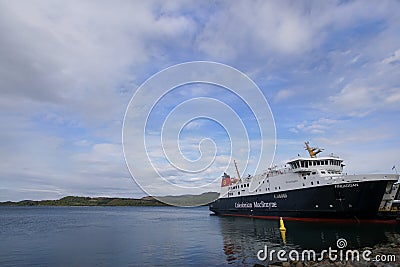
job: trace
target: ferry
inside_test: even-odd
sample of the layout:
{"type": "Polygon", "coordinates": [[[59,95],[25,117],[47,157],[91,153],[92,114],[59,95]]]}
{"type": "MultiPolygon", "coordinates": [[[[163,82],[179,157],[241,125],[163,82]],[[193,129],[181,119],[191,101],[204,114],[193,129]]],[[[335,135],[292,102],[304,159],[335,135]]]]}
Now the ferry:
{"type": "Polygon", "coordinates": [[[399,215],[395,200],[399,193],[399,174],[360,174],[348,175],[343,172],[344,164],[341,158],[332,154],[322,157],[316,156],[324,150],[309,146],[309,142],[305,142],[305,149],[309,152],[309,157],[303,157],[299,156],[286,162],[281,168],[275,166],[258,175],[241,178],[236,165],[237,177],[231,177],[226,173],[222,176],[220,197],[209,205],[209,209],[217,215],[226,216],[239,216],[256,218],[275,219],[283,217],[287,220],[347,221],[398,221],[399,215]]]}

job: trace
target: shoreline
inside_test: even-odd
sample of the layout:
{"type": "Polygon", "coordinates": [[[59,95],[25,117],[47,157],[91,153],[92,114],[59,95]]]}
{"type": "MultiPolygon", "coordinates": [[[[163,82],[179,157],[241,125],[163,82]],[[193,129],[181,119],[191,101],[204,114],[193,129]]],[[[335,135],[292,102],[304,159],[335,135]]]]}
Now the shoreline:
{"type": "Polygon", "coordinates": [[[138,199],[134,198],[101,197],[70,196],[63,197],[56,200],[32,200],[10,201],[0,202],[0,207],[3,206],[175,206],[166,203],[177,203],[180,206],[207,206],[201,203],[207,203],[211,202],[219,196],[219,194],[214,192],[209,192],[198,195],[166,196],[160,197],[146,196],[138,199]],[[165,200],[165,204],[162,200],[165,200]]]}

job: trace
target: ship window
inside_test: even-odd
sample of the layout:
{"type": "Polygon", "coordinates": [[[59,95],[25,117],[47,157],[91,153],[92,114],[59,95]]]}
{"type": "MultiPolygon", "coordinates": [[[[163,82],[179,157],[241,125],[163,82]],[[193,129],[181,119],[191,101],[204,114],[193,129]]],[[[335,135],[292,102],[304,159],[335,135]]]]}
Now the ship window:
{"type": "Polygon", "coordinates": [[[281,187],[278,188],[281,189],[281,187]]]}
{"type": "Polygon", "coordinates": [[[238,195],[240,195],[240,192],[238,192],[238,195]]]}
{"type": "Polygon", "coordinates": [[[321,171],[322,175],[323,174],[327,173],[325,171],[321,171]]]}
{"type": "Polygon", "coordinates": [[[305,175],[303,178],[304,179],[306,179],[305,175]]]}
{"type": "Polygon", "coordinates": [[[311,185],[313,185],[313,182],[311,182],[311,185]]]}
{"type": "Polygon", "coordinates": [[[328,165],[328,160],[325,160],[325,165],[328,165]]]}
{"type": "Polygon", "coordinates": [[[304,161],[301,161],[301,167],[304,167],[304,161]]]}
{"type": "Polygon", "coordinates": [[[305,186],[304,182],[303,185],[304,186],[305,186]]]}
{"type": "Polygon", "coordinates": [[[249,187],[249,184],[246,185],[249,187]]]}
{"type": "Polygon", "coordinates": [[[317,181],[317,184],[319,184],[319,181],[317,181]]]}
{"type": "Polygon", "coordinates": [[[317,174],[315,173],[317,172],[312,172],[313,175],[317,174]]]}

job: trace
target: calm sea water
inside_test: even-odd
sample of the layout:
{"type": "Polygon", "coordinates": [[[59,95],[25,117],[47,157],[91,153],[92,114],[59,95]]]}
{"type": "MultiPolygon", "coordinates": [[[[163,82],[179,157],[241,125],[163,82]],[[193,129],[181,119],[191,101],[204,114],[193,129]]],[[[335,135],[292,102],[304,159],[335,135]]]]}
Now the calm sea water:
{"type": "Polygon", "coordinates": [[[161,207],[0,207],[0,266],[208,266],[251,266],[259,262],[256,253],[266,245],[270,248],[321,249],[335,246],[337,238],[346,238],[349,248],[370,246],[387,240],[394,233],[400,233],[399,226],[379,224],[339,224],[286,222],[287,234],[287,243],[284,247],[280,234],[278,221],[254,219],[210,216],[209,207],[189,208],[161,207]]]}

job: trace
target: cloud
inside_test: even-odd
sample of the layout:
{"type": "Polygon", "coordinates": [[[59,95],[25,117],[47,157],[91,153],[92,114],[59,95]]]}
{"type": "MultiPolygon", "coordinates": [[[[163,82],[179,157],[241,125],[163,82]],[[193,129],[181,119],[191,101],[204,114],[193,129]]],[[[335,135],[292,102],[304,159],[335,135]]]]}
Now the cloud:
{"type": "Polygon", "coordinates": [[[287,89],[283,89],[283,90],[278,91],[275,96],[275,99],[273,99],[277,102],[285,100],[295,95],[295,93],[291,90],[287,89]]]}
{"type": "Polygon", "coordinates": [[[218,10],[205,26],[203,31],[199,36],[197,40],[198,46],[200,50],[214,57],[229,59],[236,57],[244,51],[251,51],[276,52],[284,54],[297,54],[303,51],[310,49],[310,40],[314,37],[311,27],[311,23],[304,14],[304,10],[292,4],[277,2],[258,2],[254,5],[243,1],[232,3],[224,3],[222,8],[218,10]]]}
{"type": "Polygon", "coordinates": [[[306,121],[297,125],[293,128],[289,129],[291,131],[295,133],[302,132],[304,132],[312,134],[324,134],[329,130],[333,128],[338,126],[338,125],[343,122],[335,119],[324,118],[320,118],[320,119],[314,121],[308,122],[306,121]]]}
{"type": "Polygon", "coordinates": [[[0,30],[2,34],[0,54],[2,60],[0,64],[0,93],[13,99],[27,98],[37,101],[78,108],[81,114],[86,114],[92,118],[107,117],[110,112],[104,112],[111,103],[119,111],[118,106],[125,103],[118,94],[120,87],[128,87],[128,92],[132,91],[132,87],[137,81],[137,77],[130,71],[162,53],[162,46],[158,46],[160,39],[168,43],[191,31],[194,24],[190,18],[182,15],[171,16],[163,13],[162,6],[159,13],[153,11],[155,5],[151,3],[138,3],[121,1],[117,4],[100,4],[88,1],[77,4],[59,2],[53,3],[44,1],[38,2],[34,1],[25,3],[2,2],[0,30]]]}
{"type": "Polygon", "coordinates": [[[370,113],[380,109],[385,109],[395,107],[394,104],[399,104],[400,98],[400,94],[397,88],[389,89],[382,88],[376,87],[372,87],[354,84],[347,85],[336,95],[329,97],[330,104],[329,107],[336,107],[339,111],[339,112],[347,114],[351,116],[365,116],[370,113]]]}
{"type": "MultiPolygon", "coordinates": [[[[400,129],[393,121],[399,116],[400,92],[398,74],[400,70],[398,2],[382,0],[378,5],[355,1],[320,2],[262,1],[209,2],[181,1],[166,2],[156,1],[136,2],[122,1],[110,2],[76,1],[69,2],[35,1],[24,2],[2,1],[0,7],[0,122],[3,126],[0,136],[0,195],[3,199],[40,198],[56,198],[65,194],[139,196],[144,194],[130,179],[124,161],[121,146],[122,119],[128,102],[139,85],[156,72],[177,63],[194,60],[209,60],[226,63],[248,74],[260,87],[274,112],[279,140],[286,140],[278,149],[278,160],[297,154],[293,145],[308,140],[318,142],[326,146],[345,147],[339,152],[354,157],[353,151],[361,148],[351,144],[365,145],[364,154],[390,155],[387,161],[395,161],[395,153],[386,146],[398,147],[397,133],[400,129]]],[[[213,97],[227,103],[239,113],[244,114],[241,118],[250,133],[250,149],[259,153],[260,144],[249,108],[244,105],[237,96],[226,94],[225,89],[208,86],[198,85],[187,87],[165,98],[148,130],[157,138],[164,114],[168,114],[178,103],[196,97],[213,97]]],[[[198,137],[216,129],[198,120],[188,124],[182,141],[183,151],[190,159],[198,156],[198,137]]],[[[187,176],[187,183],[199,183],[205,177],[212,179],[222,166],[234,171],[225,150],[215,160],[215,167],[201,176],[187,176]]],[[[244,143],[240,143],[233,156],[244,170],[251,172],[257,160],[244,143]]],[[[158,161],[167,177],[177,180],[177,170],[158,161]]],[[[150,147],[149,155],[156,160],[163,155],[158,147],[150,147]]],[[[219,147],[227,146],[222,134],[212,136],[219,147]]],[[[151,177],[152,170],[144,169],[140,172],[146,178],[151,177]]],[[[233,135],[241,121],[231,123],[233,135]]],[[[136,110],[139,117],[143,107],[137,105],[136,110]]],[[[207,107],[212,112],[220,112],[219,108],[207,107]]],[[[140,157],[134,166],[142,166],[140,157]]],[[[258,97],[250,92],[249,99],[258,97]]],[[[149,142],[160,141],[149,137],[149,142]]]]}
{"type": "Polygon", "coordinates": [[[387,64],[399,64],[400,62],[400,49],[397,50],[390,56],[386,58],[382,61],[382,63],[387,64]]]}

